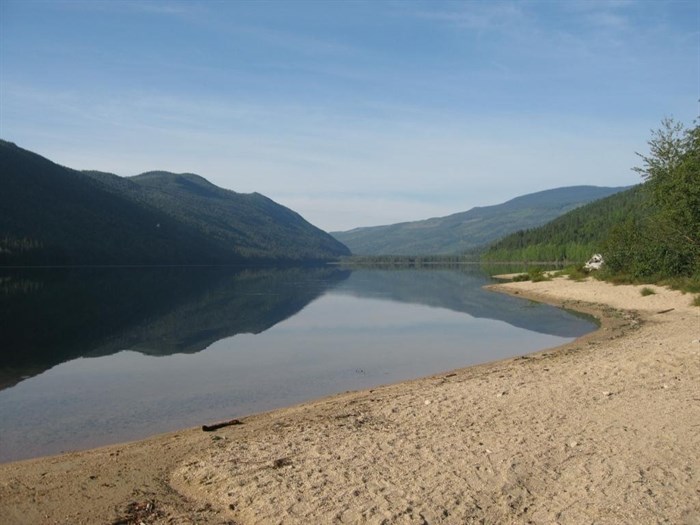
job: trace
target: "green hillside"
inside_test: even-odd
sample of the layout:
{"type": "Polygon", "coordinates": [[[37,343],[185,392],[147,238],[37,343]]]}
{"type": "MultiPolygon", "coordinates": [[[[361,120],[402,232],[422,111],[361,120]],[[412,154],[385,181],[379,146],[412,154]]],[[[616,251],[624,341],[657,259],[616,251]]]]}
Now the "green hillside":
{"type": "Polygon", "coordinates": [[[6,141],[0,141],[0,265],[53,265],[112,264],[116,265],[187,264],[235,264],[265,262],[295,262],[332,259],[348,253],[347,248],[297,214],[259,194],[243,195],[219,188],[196,175],[178,175],[160,172],[129,178],[98,172],[81,172],[64,167],[6,141]]]}
{"type": "Polygon", "coordinates": [[[327,259],[347,254],[347,248],[326,233],[310,224],[295,212],[258,193],[242,194],[218,187],[196,174],[178,174],[156,171],[124,179],[113,175],[96,172],[86,172],[91,176],[107,184],[133,183],[136,187],[130,192],[150,207],[162,212],[206,236],[220,249],[229,250],[233,247],[236,254],[245,258],[261,259],[281,257],[292,260],[327,259]]]}
{"type": "Polygon", "coordinates": [[[491,245],[481,258],[486,261],[585,261],[594,253],[601,251],[612,229],[625,220],[640,219],[648,210],[645,194],[640,185],[587,204],[565,214],[540,227],[520,230],[503,238],[491,245]]]}
{"type": "Polygon", "coordinates": [[[615,187],[575,186],[543,191],[518,197],[498,205],[476,208],[449,216],[383,226],[360,228],[342,232],[330,232],[334,237],[349,247],[354,255],[415,255],[460,254],[483,246],[519,229],[540,226],[561,215],[586,203],[609,196],[626,188],[615,187]]]}

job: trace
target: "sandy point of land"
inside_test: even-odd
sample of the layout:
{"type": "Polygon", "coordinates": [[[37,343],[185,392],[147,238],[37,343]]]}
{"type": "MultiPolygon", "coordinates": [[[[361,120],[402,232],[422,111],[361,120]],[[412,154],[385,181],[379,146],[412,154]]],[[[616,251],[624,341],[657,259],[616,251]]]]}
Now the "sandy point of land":
{"type": "Polygon", "coordinates": [[[209,434],[195,428],[129,444],[0,466],[0,523],[341,523],[410,524],[433,523],[700,524],[700,308],[690,306],[692,296],[650,285],[656,293],[642,297],[639,286],[616,286],[592,280],[577,282],[559,278],[539,283],[524,282],[499,285],[498,290],[594,313],[603,323],[600,331],[557,349],[362,392],[344,394],[308,404],[246,418],[242,423],[209,434]]]}

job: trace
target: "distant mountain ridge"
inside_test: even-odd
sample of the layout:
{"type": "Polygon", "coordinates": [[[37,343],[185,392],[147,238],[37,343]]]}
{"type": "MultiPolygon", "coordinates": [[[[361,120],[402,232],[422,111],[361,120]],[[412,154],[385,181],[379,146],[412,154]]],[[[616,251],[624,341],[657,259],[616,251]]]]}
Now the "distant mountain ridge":
{"type": "Polygon", "coordinates": [[[626,189],[622,187],[571,186],[542,191],[517,197],[499,205],[473,208],[467,211],[425,220],[372,227],[364,227],[342,232],[330,232],[336,239],[343,243],[356,255],[448,255],[464,253],[483,247],[506,235],[519,230],[540,226],[565,213],[586,203],[603,198],[626,189]]]}
{"type": "Polygon", "coordinates": [[[242,194],[220,188],[198,175],[150,172],[133,177],[124,177],[97,171],[78,171],[58,165],[36,154],[5,141],[0,141],[0,210],[0,264],[110,264],[121,265],[286,263],[331,260],[349,253],[348,249],[328,234],[304,220],[299,214],[258,193],[242,194]]]}

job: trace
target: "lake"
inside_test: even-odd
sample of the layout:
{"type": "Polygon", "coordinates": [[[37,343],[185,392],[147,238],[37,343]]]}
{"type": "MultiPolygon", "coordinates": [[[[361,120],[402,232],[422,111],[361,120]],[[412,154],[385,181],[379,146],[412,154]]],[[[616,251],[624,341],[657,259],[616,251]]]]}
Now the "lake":
{"type": "Polygon", "coordinates": [[[567,342],[596,328],[592,318],[482,289],[492,280],[475,266],[452,269],[349,270],[333,267],[308,269],[128,268],[1,270],[0,284],[0,461],[4,462],[142,438],[157,433],[234,418],[289,405],[343,391],[362,389],[522,354],[567,342]]]}

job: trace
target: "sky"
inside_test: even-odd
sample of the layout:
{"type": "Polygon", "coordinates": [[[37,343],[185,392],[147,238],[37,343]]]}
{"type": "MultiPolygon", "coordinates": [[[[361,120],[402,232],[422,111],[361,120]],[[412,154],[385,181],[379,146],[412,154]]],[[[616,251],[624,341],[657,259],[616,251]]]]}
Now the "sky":
{"type": "Polygon", "coordinates": [[[259,192],[296,211],[317,226],[328,231],[430,218],[497,203],[527,193],[569,185],[627,186],[641,181],[631,168],[641,164],[636,152],[645,153],[651,133],[668,116],[691,126],[700,113],[700,0],[682,1],[368,1],[216,1],[0,0],[0,137],[71,168],[99,170],[129,176],[152,170],[198,173],[217,185],[238,192],[259,192]]]}

